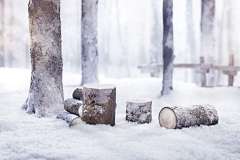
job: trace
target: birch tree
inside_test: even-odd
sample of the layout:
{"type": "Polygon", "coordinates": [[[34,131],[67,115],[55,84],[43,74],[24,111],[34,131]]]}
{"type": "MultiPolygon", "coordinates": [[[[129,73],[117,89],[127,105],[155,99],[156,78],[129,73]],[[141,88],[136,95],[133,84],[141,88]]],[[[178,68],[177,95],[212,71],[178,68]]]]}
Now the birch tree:
{"type": "Polygon", "coordinates": [[[173,15],[173,1],[171,0],[163,0],[163,82],[161,94],[164,95],[166,95],[170,93],[170,90],[172,90],[172,78],[173,70],[174,52],[173,31],[173,25],[172,21],[173,15]]]}
{"type": "MultiPolygon", "coordinates": [[[[207,63],[214,63],[214,54],[215,54],[214,50],[215,46],[214,29],[214,25],[215,9],[215,0],[202,0],[202,5],[201,24],[201,55],[205,57],[207,63]]],[[[214,71],[212,68],[209,72],[209,74],[207,80],[208,84],[212,86],[214,85],[214,71]]]]}
{"type": "Polygon", "coordinates": [[[82,85],[89,83],[97,83],[98,81],[98,58],[97,37],[97,18],[98,4],[98,0],[82,0],[82,38],[81,36],[82,42],[82,85]]]}
{"type": "Polygon", "coordinates": [[[35,113],[39,117],[45,116],[49,116],[55,114],[60,111],[63,107],[63,97],[62,74],[62,68],[63,68],[61,48],[61,32],[60,9],[60,0],[30,0],[28,7],[29,19],[30,40],[31,66],[32,71],[31,74],[31,81],[28,99],[27,100],[23,107],[29,113],[35,113]]]}
{"type": "Polygon", "coordinates": [[[0,38],[0,67],[4,67],[5,66],[4,63],[4,24],[5,26],[4,21],[4,0],[0,0],[0,18],[1,22],[0,23],[1,23],[0,38]]]}

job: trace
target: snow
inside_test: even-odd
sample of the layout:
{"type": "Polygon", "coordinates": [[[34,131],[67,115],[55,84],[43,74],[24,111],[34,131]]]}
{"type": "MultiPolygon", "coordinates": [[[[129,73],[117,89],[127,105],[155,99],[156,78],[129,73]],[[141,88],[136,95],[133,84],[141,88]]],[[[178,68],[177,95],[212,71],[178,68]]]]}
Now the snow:
{"type": "MultiPolygon", "coordinates": [[[[65,121],[54,118],[39,118],[33,114],[31,115],[20,109],[27,97],[30,83],[30,70],[0,68],[0,159],[96,159],[196,159],[240,159],[240,105],[239,101],[240,93],[240,88],[234,87],[201,88],[194,84],[173,81],[173,90],[168,96],[160,97],[160,93],[162,86],[162,80],[158,78],[116,79],[106,78],[100,75],[99,78],[101,83],[116,84],[117,98],[116,123],[114,127],[107,125],[88,125],[84,123],[70,128],[65,121]],[[207,126],[193,127],[173,130],[169,130],[160,127],[158,120],[158,114],[163,107],[170,106],[189,106],[198,104],[211,104],[216,108],[219,116],[219,124],[212,126],[207,126]],[[145,98],[152,98],[152,111],[153,119],[150,124],[141,124],[126,122],[125,118],[126,114],[126,100],[132,97],[145,98]]],[[[65,99],[70,98],[75,88],[79,87],[81,76],[77,74],[68,73],[64,72],[63,80],[64,84],[64,93],[65,99]]]]}
{"type": "Polygon", "coordinates": [[[113,84],[87,84],[83,86],[87,88],[98,89],[102,89],[100,90],[105,89],[109,89],[107,90],[111,89],[110,90],[115,88],[117,87],[113,84]]]}

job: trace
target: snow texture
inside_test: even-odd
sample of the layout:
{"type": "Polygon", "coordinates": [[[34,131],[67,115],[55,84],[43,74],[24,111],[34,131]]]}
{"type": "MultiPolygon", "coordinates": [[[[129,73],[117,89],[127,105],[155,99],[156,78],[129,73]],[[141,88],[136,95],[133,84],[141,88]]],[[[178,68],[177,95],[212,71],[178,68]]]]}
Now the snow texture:
{"type": "Polygon", "coordinates": [[[146,123],[150,123],[152,120],[152,101],[149,99],[144,98],[142,99],[128,99],[126,103],[127,104],[126,109],[126,120],[132,122],[136,122],[141,124],[146,123]]]}
{"type": "Polygon", "coordinates": [[[22,108],[26,110],[29,113],[36,113],[39,117],[52,115],[56,116],[56,112],[60,112],[63,108],[63,98],[62,75],[62,67],[63,69],[61,50],[61,32],[60,9],[60,0],[44,0],[40,1],[36,0],[32,0],[29,4],[29,21],[30,27],[31,57],[31,67],[32,71],[31,76],[31,81],[28,98],[22,108]]]}
{"type": "Polygon", "coordinates": [[[98,4],[98,0],[82,0],[82,35],[82,85],[89,83],[96,83],[99,81],[98,78],[98,70],[97,66],[98,62],[98,58],[97,37],[97,18],[98,4]]]}
{"type": "MultiPolygon", "coordinates": [[[[70,159],[74,160],[85,159],[108,160],[117,159],[166,159],[170,160],[177,159],[201,159],[236,160],[240,158],[240,89],[236,87],[201,88],[193,84],[176,81],[173,81],[174,89],[168,96],[160,97],[159,90],[162,86],[161,79],[155,78],[121,79],[109,79],[99,76],[101,83],[109,83],[116,84],[117,88],[117,97],[116,124],[113,128],[106,125],[90,125],[82,123],[74,127],[69,128],[68,124],[64,121],[52,117],[39,118],[35,115],[29,115],[19,108],[27,96],[30,76],[30,70],[1,68],[0,69],[0,160],[19,159],[57,159],[61,160],[70,159]],[[210,104],[214,106],[218,112],[219,120],[218,125],[193,127],[174,130],[168,130],[160,126],[158,120],[158,115],[161,109],[166,106],[190,106],[196,104],[210,104]],[[149,97],[152,101],[152,122],[148,124],[139,125],[135,123],[129,123],[125,121],[126,113],[126,100],[132,97],[136,97],[140,98],[149,97]]],[[[73,91],[76,87],[70,85],[79,85],[80,75],[64,72],[63,77],[65,99],[71,97],[73,91]]]]}

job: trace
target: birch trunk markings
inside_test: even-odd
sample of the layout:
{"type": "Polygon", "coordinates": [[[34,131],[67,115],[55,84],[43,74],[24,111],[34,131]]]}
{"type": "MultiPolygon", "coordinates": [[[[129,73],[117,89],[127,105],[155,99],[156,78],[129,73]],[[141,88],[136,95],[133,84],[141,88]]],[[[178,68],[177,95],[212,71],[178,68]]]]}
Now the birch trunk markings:
{"type": "Polygon", "coordinates": [[[31,82],[28,99],[22,108],[27,110],[28,113],[36,113],[38,117],[47,116],[53,115],[62,110],[64,106],[62,79],[62,71],[63,65],[62,61],[61,44],[61,32],[60,9],[60,0],[30,0],[28,8],[29,14],[30,42],[31,50],[30,48],[31,58],[31,82]]]}
{"type": "Polygon", "coordinates": [[[97,18],[98,4],[98,0],[82,0],[82,51],[82,85],[89,83],[98,83],[98,57],[97,38],[97,18]]]}

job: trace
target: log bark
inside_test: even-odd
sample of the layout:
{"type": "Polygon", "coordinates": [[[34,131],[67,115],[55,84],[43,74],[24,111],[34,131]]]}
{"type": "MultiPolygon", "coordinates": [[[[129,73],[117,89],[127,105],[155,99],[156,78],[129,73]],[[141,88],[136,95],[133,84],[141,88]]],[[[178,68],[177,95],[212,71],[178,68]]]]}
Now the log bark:
{"type": "Polygon", "coordinates": [[[56,118],[59,119],[65,120],[69,125],[69,127],[71,127],[79,124],[82,123],[81,117],[77,116],[78,115],[71,114],[67,112],[61,112],[63,113],[59,113],[56,118]]]}
{"type": "Polygon", "coordinates": [[[88,84],[83,86],[83,99],[82,116],[82,120],[86,122],[88,124],[109,124],[112,126],[116,125],[115,124],[115,120],[116,100],[116,86],[111,84],[88,84]]]}
{"type": "Polygon", "coordinates": [[[171,0],[163,0],[163,82],[161,94],[164,95],[165,95],[169,94],[172,89],[172,79],[173,69],[174,53],[174,49],[173,30],[173,25],[172,21],[173,15],[173,1],[171,0]]]}
{"type": "Polygon", "coordinates": [[[28,113],[36,113],[38,117],[54,115],[63,110],[63,105],[64,101],[63,97],[62,74],[63,63],[62,62],[61,37],[61,31],[60,8],[60,0],[30,0],[28,8],[29,14],[29,24],[31,48],[30,50],[31,56],[31,82],[28,99],[22,108],[27,110],[28,113]]]}
{"type": "Polygon", "coordinates": [[[75,89],[72,95],[72,96],[74,99],[83,100],[83,97],[82,88],[79,88],[75,89]]]}
{"type": "Polygon", "coordinates": [[[97,38],[97,18],[98,4],[98,0],[82,0],[82,85],[89,83],[98,83],[98,57],[97,38]]]}
{"type": "Polygon", "coordinates": [[[159,120],[160,126],[164,127],[168,129],[180,129],[184,127],[196,126],[205,125],[212,125],[217,124],[219,119],[218,116],[216,109],[212,106],[208,104],[206,105],[194,105],[190,107],[185,108],[179,107],[165,107],[160,111],[159,116],[159,120]]]}
{"type": "Polygon", "coordinates": [[[69,112],[69,113],[74,114],[78,116],[81,116],[82,112],[82,101],[71,98],[70,98],[66,100],[65,99],[64,105],[64,109],[69,112]]]}
{"type": "Polygon", "coordinates": [[[130,99],[125,103],[127,104],[126,109],[126,120],[132,122],[136,122],[140,124],[149,123],[152,121],[152,101],[149,99],[130,99]]]}

